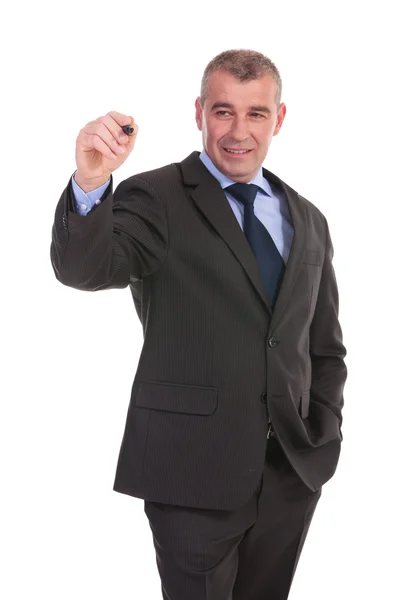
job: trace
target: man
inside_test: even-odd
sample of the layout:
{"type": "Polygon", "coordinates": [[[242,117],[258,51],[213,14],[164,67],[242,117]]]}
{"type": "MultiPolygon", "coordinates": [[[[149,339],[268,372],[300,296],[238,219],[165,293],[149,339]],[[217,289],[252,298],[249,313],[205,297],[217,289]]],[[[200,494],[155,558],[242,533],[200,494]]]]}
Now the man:
{"type": "Polygon", "coordinates": [[[82,291],[130,287],[145,340],[134,380],[113,490],[144,499],[144,508],[151,527],[164,600],[286,600],[307,532],[324,483],[334,475],[340,454],[343,394],[347,371],[338,314],[338,293],[332,261],[333,249],[327,222],[320,210],[262,165],[272,140],[281,128],[287,110],[281,98],[281,78],[274,64],[262,54],[247,50],[231,50],[214,57],[204,72],[200,96],[196,101],[196,121],[203,138],[203,152],[192,152],[185,160],[127,178],[113,191],[112,173],[133,150],[138,128],[133,118],[113,111],[87,124],[79,133],[76,146],[77,170],[58,201],[52,233],[51,260],[58,281],[82,291]],[[122,126],[133,125],[135,134],[119,142],[122,126]]]}

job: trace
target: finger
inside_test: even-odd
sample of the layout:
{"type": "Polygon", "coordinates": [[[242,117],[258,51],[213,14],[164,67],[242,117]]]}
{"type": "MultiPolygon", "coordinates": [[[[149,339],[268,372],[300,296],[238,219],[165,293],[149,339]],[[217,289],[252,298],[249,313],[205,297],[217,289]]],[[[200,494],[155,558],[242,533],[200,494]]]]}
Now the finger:
{"type": "Polygon", "coordinates": [[[109,148],[114,154],[124,154],[125,148],[120,141],[118,143],[115,137],[106,125],[103,122],[95,121],[88,124],[85,128],[85,133],[91,135],[98,136],[109,148]]]}
{"type": "Polygon", "coordinates": [[[107,114],[115,120],[117,124],[121,127],[125,125],[131,125],[133,120],[134,119],[130,116],[120,113],[116,111],[109,111],[107,114]]]}
{"type": "Polygon", "coordinates": [[[98,118],[95,122],[98,122],[104,124],[110,132],[114,138],[116,142],[120,144],[123,143],[125,144],[129,138],[124,132],[119,124],[109,115],[105,115],[98,118]]]}
{"type": "Polygon", "coordinates": [[[113,133],[113,135],[117,135],[116,139],[125,143],[129,141],[129,137],[125,137],[125,135],[131,136],[134,132],[126,134],[122,129],[122,127],[127,126],[131,126],[135,128],[135,123],[133,117],[120,113],[116,111],[111,111],[104,117],[110,117],[116,123],[116,127],[112,126],[112,123],[108,119],[104,119],[104,121],[113,133]]]}
{"type": "Polygon", "coordinates": [[[118,131],[118,141],[125,144],[131,140],[133,135],[136,135],[137,124],[135,123],[135,119],[130,115],[125,115],[121,113],[114,111],[110,111],[106,116],[112,117],[115,121],[117,125],[117,129],[110,126],[112,125],[109,121],[105,120],[104,121],[110,128],[113,132],[114,137],[118,131]],[[133,128],[133,131],[125,133],[122,128],[122,127],[128,126],[133,128]],[[127,135],[127,137],[124,136],[127,135]]]}
{"type": "MultiPolygon", "coordinates": [[[[88,133],[85,128],[81,136],[80,144],[89,151],[95,148],[101,154],[106,157],[111,159],[115,159],[122,152],[113,152],[109,145],[102,139],[102,137],[94,133],[88,133]]],[[[109,134],[111,137],[112,138],[111,134],[109,134]]]]}
{"type": "Polygon", "coordinates": [[[115,154],[100,137],[95,135],[93,140],[94,145],[95,149],[107,158],[114,160],[118,158],[118,154],[115,154]]]}

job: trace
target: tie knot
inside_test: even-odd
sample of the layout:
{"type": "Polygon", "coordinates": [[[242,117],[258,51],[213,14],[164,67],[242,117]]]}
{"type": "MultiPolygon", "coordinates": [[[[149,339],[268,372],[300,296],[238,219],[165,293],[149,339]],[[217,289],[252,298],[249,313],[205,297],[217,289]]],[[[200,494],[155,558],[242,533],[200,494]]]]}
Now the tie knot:
{"type": "Polygon", "coordinates": [[[253,204],[258,191],[260,189],[258,185],[253,184],[241,183],[235,183],[224,189],[229,191],[235,198],[245,205],[253,204]]]}

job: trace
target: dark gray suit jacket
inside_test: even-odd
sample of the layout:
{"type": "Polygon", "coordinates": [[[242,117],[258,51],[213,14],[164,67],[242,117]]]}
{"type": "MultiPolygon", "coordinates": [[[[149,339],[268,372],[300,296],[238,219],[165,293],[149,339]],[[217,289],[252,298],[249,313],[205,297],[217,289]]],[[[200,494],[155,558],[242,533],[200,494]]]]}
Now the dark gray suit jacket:
{"type": "Polygon", "coordinates": [[[219,184],[200,160],[196,150],[183,161],[132,176],[120,183],[113,194],[113,179],[101,198],[102,202],[85,217],[74,212],[71,179],[59,199],[52,230],[51,259],[56,278],[67,286],[89,291],[129,287],[143,328],[144,342],[134,380],[113,490],[147,500],[191,507],[232,510],[245,503],[255,489],[264,469],[268,412],[278,439],[294,469],[311,490],[317,490],[334,474],[340,454],[343,392],[347,371],[344,361],[346,352],[338,319],[338,291],[332,262],[333,248],[326,219],[319,209],[264,167],[263,175],[287,194],[295,235],[275,310],[271,311],[253,252],[219,184]]]}

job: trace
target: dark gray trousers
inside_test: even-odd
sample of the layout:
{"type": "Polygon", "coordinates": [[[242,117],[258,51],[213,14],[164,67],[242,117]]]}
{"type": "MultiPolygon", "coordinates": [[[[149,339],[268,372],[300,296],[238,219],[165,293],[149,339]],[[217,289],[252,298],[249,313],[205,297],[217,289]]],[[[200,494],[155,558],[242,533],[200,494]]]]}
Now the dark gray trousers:
{"type": "Polygon", "coordinates": [[[258,487],[249,502],[239,509],[230,511],[191,508],[146,501],[144,507],[152,532],[158,569],[161,580],[162,596],[164,600],[287,600],[297,565],[321,491],[313,492],[302,481],[290,465],[276,437],[268,440],[264,471],[258,487]]]}

